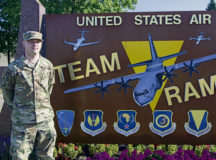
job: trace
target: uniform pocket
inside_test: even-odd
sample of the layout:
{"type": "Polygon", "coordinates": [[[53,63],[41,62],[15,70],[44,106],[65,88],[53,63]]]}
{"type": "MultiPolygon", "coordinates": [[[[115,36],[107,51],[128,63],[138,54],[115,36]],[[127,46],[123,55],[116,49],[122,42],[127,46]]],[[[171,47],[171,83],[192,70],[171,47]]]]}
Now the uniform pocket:
{"type": "Polygon", "coordinates": [[[46,91],[48,94],[49,81],[50,73],[50,69],[48,68],[43,67],[42,70],[43,68],[42,72],[42,75],[40,80],[39,83],[46,91]]]}

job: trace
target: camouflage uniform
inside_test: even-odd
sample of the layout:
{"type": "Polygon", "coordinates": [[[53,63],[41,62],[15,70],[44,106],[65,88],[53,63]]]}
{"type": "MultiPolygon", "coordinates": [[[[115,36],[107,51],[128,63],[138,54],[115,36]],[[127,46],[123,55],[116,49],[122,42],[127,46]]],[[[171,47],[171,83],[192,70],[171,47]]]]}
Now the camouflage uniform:
{"type": "Polygon", "coordinates": [[[4,99],[10,109],[12,109],[12,113],[11,117],[12,121],[11,146],[10,151],[12,157],[16,160],[27,160],[29,155],[32,151],[34,146],[36,149],[36,153],[37,159],[54,159],[52,154],[55,146],[56,137],[56,133],[53,120],[54,114],[52,107],[50,104],[50,97],[55,79],[53,67],[52,63],[48,60],[41,56],[35,66],[23,56],[19,57],[7,67],[4,72],[2,78],[2,88],[4,99]]]}

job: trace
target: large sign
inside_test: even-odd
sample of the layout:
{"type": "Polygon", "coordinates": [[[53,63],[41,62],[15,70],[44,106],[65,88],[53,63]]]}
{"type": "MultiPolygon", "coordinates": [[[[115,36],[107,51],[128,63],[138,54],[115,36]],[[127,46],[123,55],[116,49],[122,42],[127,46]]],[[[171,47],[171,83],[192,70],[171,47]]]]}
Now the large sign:
{"type": "Polygon", "coordinates": [[[215,96],[216,78],[216,12],[162,12],[99,14],[46,15],[45,19],[46,27],[46,57],[52,61],[55,67],[56,75],[56,82],[51,99],[56,115],[56,126],[58,133],[58,140],[62,142],[97,143],[141,143],[146,144],[153,143],[158,144],[162,143],[189,144],[207,144],[216,143],[216,118],[216,100],[215,96]]]}

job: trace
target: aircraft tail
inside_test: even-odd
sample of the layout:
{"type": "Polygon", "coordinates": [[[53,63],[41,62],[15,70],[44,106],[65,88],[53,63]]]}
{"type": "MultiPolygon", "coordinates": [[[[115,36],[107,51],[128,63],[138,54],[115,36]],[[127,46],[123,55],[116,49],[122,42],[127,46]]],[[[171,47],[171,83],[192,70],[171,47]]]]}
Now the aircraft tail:
{"type": "Polygon", "coordinates": [[[145,61],[134,64],[129,65],[126,67],[134,67],[146,65],[157,59],[158,59],[158,58],[154,44],[153,40],[152,39],[151,35],[149,32],[148,36],[150,48],[152,59],[150,60],[145,61]]]}
{"type": "Polygon", "coordinates": [[[186,51],[184,51],[170,55],[162,57],[158,57],[154,44],[153,40],[152,39],[151,35],[149,32],[148,36],[150,48],[152,59],[150,60],[145,61],[134,64],[129,65],[126,67],[135,67],[139,66],[148,65],[148,64],[152,65],[153,62],[155,62],[163,64],[163,60],[164,61],[171,58],[181,55],[186,53],[186,51]]]}
{"type": "Polygon", "coordinates": [[[157,53],[155,48],[154,43],[152,39],[151,35],[149,32],[148,36],[150,48],[152,59],[152,61],[156,60],[158,58],[157,53]]]}
{"type": "Polygon", "coordinates": [[[152,60],[153,61],[157,59],[159,59],[163,62],[165,60],[178,56],[186,53],[186,51],[184,51],[177,53],[167,56],[162,57],[158,57],[154,44],[154,43],[152,39],[151,35],[149,32],[148,36],[150,47],[151,52],[152,60]]]}
{"type": "Polygon", "coordinates": [[[89,32],[88,30],[81,30],[83,31],[78,31],[82,33],[82,37],[84,37],[84,33],[89,32]]]}

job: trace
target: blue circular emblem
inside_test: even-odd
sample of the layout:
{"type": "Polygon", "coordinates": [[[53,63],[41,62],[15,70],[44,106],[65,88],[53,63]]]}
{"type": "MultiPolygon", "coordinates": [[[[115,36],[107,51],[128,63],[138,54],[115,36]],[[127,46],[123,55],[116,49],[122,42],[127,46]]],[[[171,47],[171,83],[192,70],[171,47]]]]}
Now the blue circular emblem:
{"type": "Polygon", "coordinates": [[[164,128],[168,126],[170,122],[169,117],[166,115],[162,114],[162,115],[157,116],[156,121],[156,125],[161,128],[164,128]]]}

